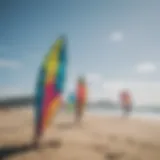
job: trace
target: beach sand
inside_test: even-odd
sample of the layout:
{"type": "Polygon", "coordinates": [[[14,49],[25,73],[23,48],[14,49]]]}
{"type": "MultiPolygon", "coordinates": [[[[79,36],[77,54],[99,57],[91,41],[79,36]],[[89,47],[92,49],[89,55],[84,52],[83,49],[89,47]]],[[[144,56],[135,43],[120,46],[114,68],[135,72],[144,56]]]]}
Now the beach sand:
{"type": "Polygon", "coordinates": [[[83,160],[160,160],[160,121],[156,120],[151,120],[136,118],[122,118],[120,115],[119,117],[107,116],[106,117],[90,115],[86,113],[83,121],[81,125],[75,126],[73,122],[74,115],[61,113],[57,115],[57,116],[44,135],[39,148],[35,149],[28,147],[32,140],[33,124],[33,113],[31,109],[13,109],[11,110],[0,111],[0,159],[13,160],[83,160]]]}

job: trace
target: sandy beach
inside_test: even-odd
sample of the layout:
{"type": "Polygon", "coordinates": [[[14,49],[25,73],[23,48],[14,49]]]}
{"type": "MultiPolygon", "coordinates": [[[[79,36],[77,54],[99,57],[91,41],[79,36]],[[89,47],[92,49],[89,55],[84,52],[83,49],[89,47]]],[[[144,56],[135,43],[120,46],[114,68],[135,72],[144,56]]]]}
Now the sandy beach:
{"type": "Polygon", "coordinates": [[[75,126],[73,123],[73,118],[74,118],[72,114],[66,114],[62,113],[58,114],[53,123],[46,132],[41,142],[39,149],[34,149],[28,146],[32,142],[33,122],[33,113],[31,109],[11,109],[13,110],[0,111],[0,159],[11,160],[32,160],[30,159],[39,160],[107,160],[160,160],[160,121],[156,120],[149,120],[137,118],[131,118],[127,119],[120,117],[106,116],[106,117],[90,115],[86,113],[83,122],[80,126],[75,126]]]}

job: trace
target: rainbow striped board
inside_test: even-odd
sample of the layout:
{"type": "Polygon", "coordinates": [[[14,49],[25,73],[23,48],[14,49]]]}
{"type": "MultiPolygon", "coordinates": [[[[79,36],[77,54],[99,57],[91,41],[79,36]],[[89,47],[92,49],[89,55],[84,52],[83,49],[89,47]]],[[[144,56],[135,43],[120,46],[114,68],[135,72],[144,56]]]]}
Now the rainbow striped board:
{"type": "Polygon", "coordinates": [[[63,37],[59,37],[56,41],[49,51],[49,52],[44,59],[42,64],[40,67],[36,88],[35,99],[35,132],[40,135],[46,130],[50,123],[53,116],[54,117],[55,115],[57,110],[61,104],[62,96],[62,95],[64,88],[66,73],[67,62],[66,47],[66,39],[63,37]]]}

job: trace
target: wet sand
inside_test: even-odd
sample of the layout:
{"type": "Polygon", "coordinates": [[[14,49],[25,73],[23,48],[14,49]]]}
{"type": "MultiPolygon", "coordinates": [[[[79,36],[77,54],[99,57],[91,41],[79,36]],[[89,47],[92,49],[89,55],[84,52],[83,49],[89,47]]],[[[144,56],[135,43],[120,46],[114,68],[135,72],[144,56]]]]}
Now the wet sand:
{"type": "Polygon", "coordinates": [[[0,159],[11,160],[32,160],[30,159],[39,160],[107,160],[160,160],[160,121],[156,120],[149,120],[134,118],[126,118],[109,116],[104,117],[85,114],[85,115],[82,125],[76,126],[73,122],[73,118],[74,118],[72,114],[63,114],[65,113],[58,114],[55,120],[51,125],[45,134],[41,142],[39,149],[35,149],[30,147],[30,143],[32,142],[33,122],[33,114],[31,109],[12,109],[14,110],[0,111],[0,159]]]}

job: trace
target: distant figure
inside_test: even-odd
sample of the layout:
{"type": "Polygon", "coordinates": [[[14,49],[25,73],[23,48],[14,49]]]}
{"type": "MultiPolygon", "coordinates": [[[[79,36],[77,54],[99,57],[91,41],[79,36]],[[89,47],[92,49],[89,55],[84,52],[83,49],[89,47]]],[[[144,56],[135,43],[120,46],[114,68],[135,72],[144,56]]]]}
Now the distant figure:
{"type": "Polygon", "coordinates": [[[80,123],[83,117],[85,107],[87,98],[87,88],[86,83],[84,79],[85,78],[80,77],[82,78],[79,78],[76,91],[76,101],[75,112],[76,118],[75,116],[76,120],[76,123],[80,123]]]}
{"type": "Polygon", "coordinates": [[[121,91],[120,97],[120,101],[123,113],[124,116],[128,116],[129,114],[132,110],[132,102],[131,97],[128,91],[123,91],[122,93],[121,91]]]}

